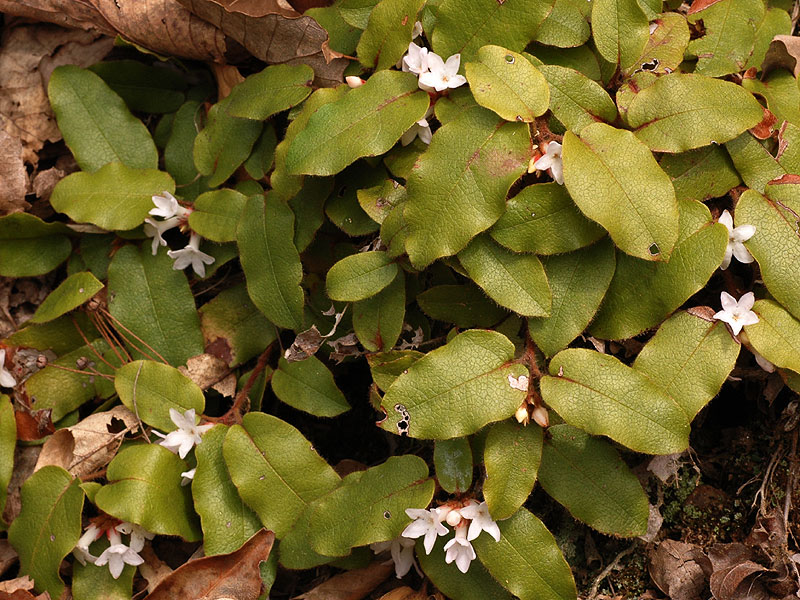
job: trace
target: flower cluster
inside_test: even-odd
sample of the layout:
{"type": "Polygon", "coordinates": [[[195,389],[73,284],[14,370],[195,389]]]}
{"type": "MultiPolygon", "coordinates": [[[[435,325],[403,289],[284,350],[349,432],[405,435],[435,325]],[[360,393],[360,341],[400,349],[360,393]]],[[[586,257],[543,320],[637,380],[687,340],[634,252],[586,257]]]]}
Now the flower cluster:
{"type": "MultiPolygon", "coordinates": [[[[158,443],[172,452],[178,454],[181,459],[185,458],[195,445],[199,445],[202,441],[201,435],[212,428],[213,424],[196,425],[195,409],[189,409],[182,414],[174,408],[169,408],[170,417],[177,429],[165,435],[157,431],[152,432],[163,440],[158,443]]],[[[196,467],[181,474],[183,478],[182,485],[186,485],[194,478],[196,467]]]]}
{"type": "MultiPolygon", "coordinates": [[[[152,197],[155,208],[149,211],[150,216],[163,218],[162,222],[151,218],[144,219],[144,231],[147,236],[153,238],[152,245],[152,255],[156,255],[159,246],[167,246],[167,242],[162,237],[165,232],[171,229],[185,225],[191,210],[181,206],[173,195],[166,191],[152,197]]],[[[174,260],[173,269],[182,270],[191,265],[195,273],[201,277],[205,277],[205,266],[213,263],[215,258],[199,250],[200,238],[198,234],[191,232],[189,242],[182,250],[168,250],[168,256],[174,260]]]]}
{"type": "Polygon", "coordinates": [[[88,562],[97,566],[103,566],[107,565],[113,578],[117,579],[121,574],[126,564],[136,566],[141,565],[144,561],[138,553],[144,548],[145,539],[153,539],[154,535],[138,525],[126,522],[122,522],[105,530],[94,524],[88,526],[73,550],[74,557],[83,565],[88,562]],[[108,537],[109,545],[98,557],[90,553],[90,545],[100,538],[104,533],[108,537]],[[122,535],[129,535],[129,544],[125,545],[122,541],[122,535]]]}
{"type": "Polygon", "coordinates": [[[484,530],[498,542],[501,535],[497,523],[491,519],[486,501],[480,503],[475,500],[470,500],[460,507],[445,505],[430,509],[406,509],[406,514],[414,520],[403,531],[400,537],[390,541],[377,543],[370,546],[376,554],[390,549],[395,566],[396,576],[400,578],[407,574],[414,562],[414,539],[423,537],[423,546],[427,555],[433,550],[437,537],[447,535],[449,531],[444,522],[454,528],[454,537],[444,545],[446,564],[455,562],[458,569],[464,574],[468,571],[471,561],[477,557],[471,542],[484,530]]]}

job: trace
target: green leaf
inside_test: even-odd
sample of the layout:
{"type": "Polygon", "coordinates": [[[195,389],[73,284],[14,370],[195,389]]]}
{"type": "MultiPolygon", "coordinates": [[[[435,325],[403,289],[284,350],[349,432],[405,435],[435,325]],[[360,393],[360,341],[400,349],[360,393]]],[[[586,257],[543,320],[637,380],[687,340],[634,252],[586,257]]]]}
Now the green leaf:
{"type": "Polygon", "coordinates": [[[299,174],[330,175],[337,173],[359,158],[380,155],[389,150],[416,121],[423,118],[429,106],[429,98],[425,92],[418,89],[416,75],[387,70],[376,73],[363,86],[351,90],[338,100],[322,106],[310,118],[305,128],[299,133],[290,146],[285,162],[290,172],[299,174]]]}
{"type": "Polygon", "coordinates": [[[157,63],[151,66],[135,60],[102,61],[91,66],[89,70],[100,76],[111,89],[122,98],[131,110],[158,114],[176,112],[183,103],[185,98],[184,90],[189,86],[179,71],[166,67],[159,67],[157,63]]]}
{"type": "Polygon", "coordinates": [[[716,395],[732,370],[739,354],[740,346],[730,335],[722,321],[710,322],[686,312],[679,312],[662,324],[654,336],[646,344],[633,364],[633,368],[647,377],[675,400],[691,419],[716,395]]]}
{"type": "Polygon", "coordinates": [[[779,305],[771,300],[758,300],[752,309],[759,316],[759,322],[755,324],[746,326],[745,331],[749,342],[759,354],[778,367],[800,372],[800,322],[779,305]]]}
{"type": "Polygon", "coordinates": [[[278,548],[280,564],[287,569],[298,570],[308,569],[329,563],[336,559],[332,557],[324,556],[314,551],[311,547],[309,527],[311,516],[319,501],[319,499],[311,502],[292,525],[290,529],[280,541],[278,548]]]}
{"type": "Polygon", "coordinates": [[[513,515],[527,500],[535,484],[542,454],[543,429],[534,423],[524,427],[513,420],[505,420],[490,427],[485,444],[483,459],[486,470],[483,492],[490,514],[494,520],[503,520],[513,515]]]}
{"type": "Polygon", "coordinates": [[[584,127],[597,122],[614,122],[617,117],[617,108],[605,89],[582,73],[570,68],[554,65],[542,65],[538,68],[547,81],[550,91],[550,109],[556,117],[560,121],[569,129],[575,133],[580,133],[584,127]]]}
{"type": "Polygon", "coordinates": [[[36,592],[48,592],[51,598],[59,598],[65,586],[59,574],[59,567],[65,556],[71,552],[81,535],[81,516],[84,494],[80,487],[80,482],[63,469],[55,466],[45,466],[29,477],[21,487],[21,498],[22,510],[9,529],[8,539],[19,555],[20,575],[28,575],[34,580],[36,592]]]}
{"type": "Polygon", "coordinates": [[[589,17],[591,10],[591,4],[577,0],[555,0],[552,4],[552,8],[536,33],[535,40],[541,44],[570,49],[580,46],[586,42],[590,36],[589,17]]]}
{"type": "Polygon", "coordinates": [[[348,256],[334,264],[327,273],[326,282],[326,287],[328,295],[332,300],[349,302],[361,300],[372,297],[390,284],[396,277],[398,273],[398,267],[384,251],[369,251],[358,253],[348,256]]]}
{"type": "Polygon", "coordinates": [[[582,129],[580,138],[570,132],[565,134],[563,152],[564,178],[567,189],[575,202],[584,214],[608,230],[614,243],[623,251],[638,258],[663,261],[668,260],[678,237],[678,208],[673,187],[669,178],[660,168],[649,150],[630,132],[617,129],[605,124],[595,123],[582,129]]]}
{"type": "MultiPolygon", "coordinates": [[[[684,59],[684,55],[690,39],[690,32],[685,16],[679,13],[667,13],[656,15],[650,26],[655,25],[655,29],[649,36],[641,55],[628,69],[628,74],[632,75],[641,69],[645,69],[649,72],[661,75],[671,73],[677,70],[684,59]]],[[[662,3],[661,0],[654,1],[660,7],[662,3]]]]}
{"type": "Polygon", "coordinates": [[[116,371],[114,384],[121,401],[145,423],[163,431],[168,432],[177,428],[170,418],[169,409],[176,409],[182,416],[187,409],[195,409],[197,421],[204,410],[205,402],[202,390],[193,381],[171,366],[151,361],[138,360],[125,364],[116,371]]]}
{"type": "Polygon", "coordinates": [[[298,252],[303,253],[314,239],[317,231],[325,221],[325,215],[323,207],[333,187],[333,178],[310,177],[305,179],[302,189],[288,202],[295,216],[294,242],[298,252]]]}
{"type": "Polygon", "coordinates": [[[771,42],[776,35],[791,35],[792,31],[792,20],[787,11],[782,8],[770,7],[768,6],[763,20],[758,25],[755,31],[753,50],[745,66],[745,70],[754,67],[760,68],[763,62],[771,42]]]}
{"type": "Polygon", "coordinates": [[[763,80],[749,77],[742,80],[742,87],[754,94],[760,95],[766,101],[767,107],[778,119],[778,123],[788,121],[796,126],[800,126],[800,92],[796,78],[790,73],[784,69],[778,69],[770,72],[763,80]]]}
{"type": "Polygon", "coordinates": [[[149,252],[149,248],[140,250],[132,246],[125,246],[116,253],[109,267],[108,289],[110,314],[124,327],[125,336],[142,351],[137,356],[145,356],[155,351],[172,365],[182,365],[191,357],[203,353],[203,340],[193,296],[184,273],[172,269],[173,262],[162,249],[155,257],[149,252]]]}
{"type": "Polygon", "coordinates": [[[210,108],[206,126],[195,138],[193,149],[193,157],[196,168],[203,175],[211,176],[206,184],[210,187],[216,187],[226,181],[249,157],[253,147],[262,132],[263,124],[259,121],[231,116],[228,112],[231,101],[230,95],[210,108]]]}
{"type": "Polygon", "coordinates": [[[630,470],[613,447],[607,442],[568,425],[556,425],[548,429],[548,437],[544,445],[539,473],[539,481],[545,491],[557,501],[566,507],[573,516],[604,534],[628,537],[642,535],[647,532],[649,512],[648,499],[637,478],[630,470]]]}
{"type": "Polygon", "coordinates": [[[277,145],[275,153],[275,168],[270,177],[270,183],[274,191],[282,198],[288,200],[294,197],[300,190],[303,185],[304,176],[291,174],[287,164],[287,158],[288,150],[299,133],[303,131],[312,115],[322,106],[334,102],[343,97],[350,88],[345,83],[336,88],[322,88],[315,91],[301,106],[297,115],[289,125],[282,141],[277,145]]]}
{"type": "Polygon", "coordinates": [[[733,140],[725,144],[727,150],[739,175],[748,187],[758,192],[763,192],[768,182],[787,173],[787,171],[752,134],[746,132],[733,140]]]}
{"type": "Polygon", "coordinates": [[[375,232],[379,229],[378,225],[362,207],[358,199],[358,191],[371,188],[386,180],[387,174],[383,166],[379,164],[374,166],[365,161],[359,161],[344,170],[336,176],[333,190],[325,204],[325,213],[336,226],[352,237],[367,235],[375,232]]]}
{"type": "Polygon", "coordinates": [[[341,8],[342,4],[337,2],[330,6],[320,7],[313,7],[304,11],[304,16],[311,16],[328,34],[328,46],[333,50],[349,56],[355,55],[359,40],[363,32],[363,28],[354,27],[344,20],[341,8]]]}
{"type": "Polygon", "coordinates": [[[249,76],[231,90],[226,109],[228,116],[251,119],[261,121],[301,103],[313,91],[311,86],[314,76],[313,68],[305,64],[294,65],[276,64],[267,67],[260,72],[249,76]]]}
{"type": "Polygon", "coordinates": [[[313,355],[301,361],[288,362],[282,357],[279,362],[278,368],[273,374],[271,382],[273,391],[280,400],[293,407],[319,417],[333,417],[345,412],[351,408],[345,397],[335,384],[332,374],[324,364],[313,355]]]}
{"type": "Polygon", "coordinates": [[[592,5],[591,19],[593,36],[599,54],[606,60],[617,65],[623,70],[633,65],[641,55],[649,38],[649,21],[636,0],[593,0],[592,5]]]}
{"type": "Polygon", "coordinates": [[[679,154],[664,154],[659,163],[661,167],[671,178],[678,200],[689,199],[702,201],[708,198],[714,198],[723,196],[734,187],[740,183],[740,178],[728,154],[722,147],[715,145],[710,145],[679,154]]]}
{"type": "Polygon", "coordinates": [[[345,556],[352,547],[393,539],[398,536],[409,522],[404,509],[427,507],[433,496],[435,485],[432,479],[428,478],[428,465],[420,458],[413,455],[393,456],[382,464],[345,477],[340,487],[319,500],[312,515],[309,530],[311,545],[316,552],[328,556],[345,556]],[[353,513],[358,514],[358,519],[352,519],[353,513]]]}
{"type": "Polygon", "coordinates": [[[542,397],[566,422],[591,434],[604,435],[636,451],[653,454],[668,454],[684,451],[688,447],[689,419],[681,407],[669,396],[646,377],[612,356],[585,349],[567,349],[556,355],[549,364],[550,376],[543,377],[540,382],[542,397]]]}
{"type": "Polygon", "coordinates": [[[95,340],[91,346],[82,346],[60,357],[55,362],[30,376],[24,383],[24,389],[31,401],[31,408],[35,410],[52,409],[51,418],[55,423],[96,396],[94,377],[71,372],[57,367],[64,367],[74,370],[78,359],[85,359],[95,361],[98,355],[104,352],[109,348],[103,340],[95,340]]]}
{"type": "MultiPolygon", "coordinates": [[[[526,171],[530,155],[530,142],[528,124],[502,122],[495,114],[483,108],[478,107],[464,112],[457,118],[442,126],[435,134],[428,151],[421,155],[407,182],[408,199],[405,204],[404,215],[408,228],[406,247],[410,260],[418,267],[424,267],[438,258],[455,254],[464,248],[473,236],[490,227],[504,212],[506,195],[511,185],[526,171]]],[[[505,8],[513,0],[508,0],[501,8],[505,8]]]]}
{"type": "Polygon", "coordinates": [[[200,181],[196,180],[198,173],[194,163],[192,152],[198,129],[196,120],[201,104],[196,101],[188,101],[181,106],[175,115],[164,149],[164,168],[174,179],[177,184],[184,186],[181,190],[185,198],[190,187],[195,186],[200,187],[200,181]]]}
{"type": "Polygon", "coordinates": [[[65,316],[41,325],[32,324],[24,327],[7,337],[5,343],[10,346],[33,348],[43,351],[52,350],[58,357],[86,344],[78,330],[88,339],[94,339],[101,336],[85,313],[78,312],[73,315],[65,316]]]}
{"type": "Polygon", "coordinates": [[[462,63],[472,61],[481,47],[487,44],[497,44],[519,53],[530,42],[538,28],[550,12],[550,2],[527,2],[523,0],[505,0],[502,4],[492,0],[444,0],[439,6],[436,12],[436,24],[432,37],[433,50],[445,60],[451,55],[460,53],[462,63]]]}
{"type": "MultiPolygon", "coordinates": [[[[760,122],[763,116],[762,108],[752,95],[740,86],[732,83],[694,74],[674,73],[660,77],[650,86],[636,94],[628,109],[627,116],[628,123],[635,131],[636,137],[655,151],[666,152],[681,152],[714,143],[720,144],[729,141],[760,122]]],[[[720,0],[719,4],[729,0],[720,0]]]]}
{"type": "Polygon", "coordinates": [[[415,362],[424,356],[423,353],[413,350],[394,350],[385,352],[367,354],[367,359],[374,382],[382,390],[387,390],[393,382],[415,362]]]}
{"type": "Polygon", "coordinates": [[[491,574],[513,594],[521,600],[574,600],[577,596],[575,585],[570,569],[552,535],[538,518],[523,508],[510,518],[498,523],[501,534],[500,542],[496,542],[487,535],[481,535],[473,543],[478,557],[491,574]]]}
{"type": "Polygon", "coordinates": [[[424,4],[424,0],[383,0],[376,5],[370,14],[367,26],[360,38],[357,48],[357,55],[364,68],[379,70],[391,68],[400,60],[408,49],[412,36],[412,30],[417,19],[417,15],[424,4]]]}
{"type": "Polygon", "coordinates": [[[302,278],[302,268],[299,255],[291,240],[294,234],[294,216],[287,204],[271,192],[264,197],[254,196],[249,198],[243,210],[237,231],[237,239],[242,267],[247,281],[248,292],[253,302],[268,319],[280,327],[301,330],[304,322],[303,310],[304,296],[300,283],[302,278]]]}
{"type": "Polygon", "coordinates": [[[132,169],[156,169],[158,165],[158,154],[154,143],[146,127],[131,114],[124,102],[97,74],[73,65],[65,65],[56,68],[51,75],[48,86],[48,95],[61,132],[82,171],[94,172],[108,163],[119,162],[132,169]]]}
{"type": "Polygon", "coordinates": [[[231,479],[223,455],[223,444],[228,428],[222,425],[217,425],[203,435],[202,442],[195,449],[197,468],[192,484],[192,493],[195,509],[200,517],[203,534],[204,550],[206,555],[226,554],[236,551],[254,534],[261,528],[261,523],[256,515],[245,505],[231,479]]]}
{"type": "Polygon", "coordinates": [[[487,235],[475,237],[470,244],[458,254],[459,261],[469,275],[490,297],[501,305],[525,316],[549,316],[551,307],[551,291],[544,269],[538,258],[532,254],[515,254],[500,246],[487,235]]]}
{"type": "Polygon", "coordinates": [[[131,523],[137,524],[156,534],[179,536],[190,542],[201,540],[201,533],[194,510],[189,486],[181,486],[181,473],[188,470],[187,463],[159,444],[138,444],[123,448],[109,464],[106,475],[109,482],[96,492],[95,503],[99,509],[110,515],[131,523]]]}
{"type": "Polygon", "coordinates": [[[435,442],[433,459],[437,481],[444,490],[452,494],[468,492],[472,482],[473,460],[469,440],[464,437],[447,440],[439,440],[435,442]]]}
{"type": "MultiPolygon", "coordinates": [[[[530,45],[525,55],[529,60],[534,57],[533,63],[541,70],[542,65],[557,65],[578,71],[597,83],[602,80],[600,65],[601,60],[587,43],[578,47],[560,48],[550,46],[530,45]]],[[[591,4],[587,2],[586,9],[591,12],[591,4]]]]}
{"type": "Polygon", "coordinates": [[[458,335],[445,345],[432,351],[409,367],[406,372],[399,376],[387,391],[381,404],[388,417],[380,423],[384,430],[425,439],[447,439],[473,433],[488,423],[510,417],[522,403],[525,393],[510,386],[508,377],[527,373],[520,364],[509,364],[514,354],[514,346],[506,337],[497,332],[482,330],[469,330],[458,335]]]}
{"type": "Polygon", "coordinates": [[[244,416],[242,425],[234,425],[228,430],[223,447],[224,457],[232,480],[245,503],[256,512],[264,526],[274,531],[278,538],[282,538],[310,502],[339,486],[340,478],[329,465],[315,452],[310,443],[297,429],[276,417],[262,413],[250,413],[244,416]]]}
{"type": "Polygon", "coordinates": [[[352,26],[363,30],[367,28],[372,10],[378,4],[379,0],[342,0],[338,5],[344,21],[352,26]]]}
{"type": "Polygon", "coordinates": [[[505,310],[498,306],[492,301],[476,286],[471,284],[441,285],[432,287],[419,294],[416,299],[419,306],[426,315],[433,319],[455,324],[458,328],[468,328],[473,327],[488,328],[500,322],[507,314],[505,310]]]}
{"type": "Polygon", "coordinates": [[[549,257],[544,260],[544,267],[552,292],[552,306],[549,317],[528,319],[528,329],[531,337],[546,356],[552,356],[565,347],[585,329],[596,313],[612,279],[616,263],[613,245],[607,239],[592,246],[566,254],[549,257]]]}
{"type": "Polygon", "coordinates": [[[753,190],[746,190],[740,198],[735,212],[737,224],[752,224],[755,228],[757,233],[744,244],[758,262],[761,272],[761,277],[770,293],[796,318],[800,318],[800,288],[796,285],[800,277],[800,238],[797,234],[797,206],[790,213],[773,200],[753,190]]]}
{"type": "Polygon", "coordinates": [[[357,189],[357,196],[359,204],[364,211],[374,221],[382,224],[388,214],[397,206],[405,201],[407,195],[405,187],[393,179],[387,178],[381,183],[375,186],[365,189],[357,189]]]}
{"type": "Polygon", "coordinates": [[[244,283],[240,283],[220,293],[199,309],[201,324],[206,350],[224,360],[231,366],[238,366],[263,352],[276,338],[276,330],[251,301],[244,283]]]}
{"type": "Polygon", "coordinates": [[[19,277],[38,276],[50,272],[70,256],[73,246],[66,234],[70,231],[61,223],[47,223],[31,214],[19,212],[0,217],[0,275],[8,277],[19,277]]]}
{"type": "MultiPolygon", "coordinates": [[[[8,487],[11,480],[14,466],[14,452],[17,440],[17,431],[13,406],[8,395],[2,394],[0,398],[0,514],[1,516],[6,505],[8,487]]],[[[5,529],[5,523],[0,515],[0,530],[5,529]]]]}
{"type": "Polygon", "coordinates": [[[506,121],[531,122],[548,110],[550,98],[548,85],[542,73],[523,56],[500,46],[488,45],[478,49],[476,61],[465,64],[466,74],[473,95],[478,104],[493,111],[506,121]]]}
{"type": "Polygon", "coordinates": [[[51,321],[76,308],[88,300],[105,286],[93,275],[89,272],[80,272],[67,277],[56,289],[52,291],[37,309],[30,322],[35,323],[42,323],[51,321]]]}
{"type": "Polygon", "coordinates": [[[393,347],[401,334],[404,321],[406,300],[405,281],[404,275],[400,271],[393,281],[373,297],[353,303],[353,328],[360,342],[368,351],[373,352],[379,351],[393,347]]]}
{"type": "MultiPolygon", "coordinates": [[[[97,566],[88,561],[84,566],[75,560],[73,564],[71,589],[73,600],[131,600],[133,579],[137,570],[135,566],[126,564],[120,576],[116,579],[111,575],[108,565],[97,566]]],[[[88,547],[93,555],[98,556],[111,545],[105,536],[102,536],[88,547]]]]}
{"type": "Polygon", "coordinates": [[[217,242],[227,242],[236,240],[236,229],[243,209],[247,199],[243,194],[231,189],[219,189],[202,194],[194,201],[194,209],[189,215],[188,220],[190,228],[204,238],[217,242]]]}
{"type": "Polygon", "coordinates": [[[443,548],[447,541],[442,537],[438,537],[431,554],[427,554],[424,549],[422,538],[418,539],[416,547],[416,557],[424,573],[436,587],[449,598],[457,598],[461,600],[512,600],[512,595],[507,591],[493,578],[479,561],[472,562],[467,573],[461,573],[457,566],[454,562],[448,564],[443,560],[444,552],[443,548]]]}
{"type": "Polygon", "coordinates": [[[274,125],[270,122],[265,124],[264,128],[261,135],[255,145],[250,156],[244,163],[244,167],[247,172],[253,179],[258,180],[264,179],[273,166],[274,162],[276,148],[278,141],[274,125]]]}
{"type": "Polygon", "coordinates": [[[91,223],[108,230],[129,230],[141,225],[153,207],[152,196],[166,192],[175,192],[175,183],[167,173],[151,169],[146,170],[131,168],[121,163],[107,164],[94,172],[82,172],[74,173],[61,180],[54,188],[50,201],[54,209],[67,215],[75,221],[81,223],[91,223]]]}
{"type": "Polygon", "coordinates": [[[743,70],[754,47],[756,29],[755,25],[761,22],[765,13],[765,3],[761,0],[720,0],[711,4],[705,3],[700,10],[689,11],[688,18],[690,24],[695,24],[702,20],[705,35],[690,42],[688,48],[688,54],[699,57],[694,72],[711,77],[719,77],[743,70]]]}

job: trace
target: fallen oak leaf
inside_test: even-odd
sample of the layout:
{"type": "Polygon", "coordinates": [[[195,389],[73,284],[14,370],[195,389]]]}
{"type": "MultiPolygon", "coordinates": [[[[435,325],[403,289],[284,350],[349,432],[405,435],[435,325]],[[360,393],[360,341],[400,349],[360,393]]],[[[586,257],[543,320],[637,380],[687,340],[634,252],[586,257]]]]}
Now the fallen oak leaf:
{"type": "Polygon", "coordinates": [[[383,562],[374,562],[366,567],[341,573],[327,580],[306,593],[296,596],[294,600],[359,600],[371,592],[394,572],[394,566],[391,560],[388,564],[383,562]]]}
{"type": "Polygon", "coordinates": [[[798,59],[800,56],[800,37],[788,35],[776,35],[771,41],[763,61],[761,65],[762,77],[765,77],[770,71],[781,68],[784,68],[793,73],[795,77],[800,76],[800,62],[798,59]]]}
{"type": "Polygon", "coordinates": [[[256,533],[237,551],[224,555],[218,555],[191,560],[174,571],[160,582],[144,600],[171,600],[175,598],[191,598],[195,600],[256,600],[261,592],[262,583],[259,565],[269,557],[274,541],[274,532],[262,529],[256,533]]]}

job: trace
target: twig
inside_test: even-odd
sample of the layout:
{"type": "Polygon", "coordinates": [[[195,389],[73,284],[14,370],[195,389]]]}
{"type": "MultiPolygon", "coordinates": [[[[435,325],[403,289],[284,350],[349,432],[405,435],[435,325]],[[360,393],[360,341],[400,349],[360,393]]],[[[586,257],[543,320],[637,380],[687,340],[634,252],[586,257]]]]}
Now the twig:
{"type": "MultiPolygon", "coordinates": [[[[120,328],[129,334],[161,360],[165,364],[170,364],[164,357],[148,344],[129,329],[126,327],[107,310],[101,308],[102,314],[111,320],[115,326],[120,328]]],[[[119,333],[128,343],[132,343],[120,332],[119,333]]],[[[137,348],[136,349],[143,354],[147,354],[137,348]]]]}
{"type": "Polygon", "coordinates": [[[254,385],[258,377],[266,367],[273,348],[274,342],[266,348],[259,357],[256,365],[253,369],[244,386],[237,394],[231,407],[225,414],[217,418],[213,418],[205,417],[209,421],[228,424],[241,423],[242,415],[249,407],[249,393],[254,385]]]}
{"type": "Polygon", "coordinates": [[[619,553],[612,561],[595,579],[592,584],[587,600],[593,600],[596,598],[600,584],[610,575],[612,571],[618,567],[621,560],[635,549],[639,544],[638,539],[630,546],[619,553]]]}
{"type": "Polygon", "coordinates": [[[784,521],[788,536],[789,524],[789,516],[792,506],[792,494],[794,487],[797,461],[798,430],[796,427],[792,432],[792,438],[789,459],[789,467],[786,486],[784,506],[784,521]]]}

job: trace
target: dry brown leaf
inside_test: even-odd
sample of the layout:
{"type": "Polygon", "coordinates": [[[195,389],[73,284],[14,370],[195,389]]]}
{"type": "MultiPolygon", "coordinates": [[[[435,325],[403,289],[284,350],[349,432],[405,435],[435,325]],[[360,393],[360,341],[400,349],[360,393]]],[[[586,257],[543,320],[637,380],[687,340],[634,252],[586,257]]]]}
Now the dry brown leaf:
{"type": "Polygon", "coordinates": [[[11,593],[20,590],[32,590],[34,586],[34,582],[28,575],[9,580],[0,582],[0,592],[11,593]]]}
{"type": "Polygon", "coordinates": [[[35,471],[47,465],[55,465],[64,468],[77,477],[83,476],[96,471],[107,465],[116,453],[126,433],[139,427],[136,416],[124,406],[117,406],[108,411],[90,415],[75,425],[56,431],[44,445],[35,467],[35,471]]]}
{"type": "Polygon", "coordinates": [[[188,359],[186,366],[177,367],[179,371],[191,380],[203,390],[221,381],[230,374],[230,369],[224,361],[217,357],[210,354],[201,354],[188,359]]]}
{"type": "Polygon", "coordinates": [[[189,10],[218,28],[241,45],[255,57],[269,64],[307,64],[315,70],[315,85],[334,86],[342,83],[344,70],[350,61],[328,47],[328,34],[313,18],[301,15],[281,0],[178,0],[189,10]]]}
{"type": "Polygon", "coordinates": [[[763,585],[757,578],[758,574],[766,572],[766,568],[751,561],[746,561],[732,567],[714,572],[710,579],[710,587],[712,594],[716,600],[765,600],[770,597],[763,585]]]}
{"type": "Polygon", "coordinates": [[[38,172],[35,176],[32,183],[32,189],[37,198],[44,200],[48,200],[56,184],[67,175],[64,171],[56,167],[51,168],[38,172]]]}
{"type": "Polygon", "coordinates": [[[800,37],[788,35],[776,35],[771,42],[761,66],[761,69],[764,75],[775,69],[784,68],[793,73],[795,77],[800,76],[800,61],[797,60],[800,56],[800,37]]]}
{"type": "Polygon", "coordinates": [[[657,546],[650,556],[649,574],[660,590],[673,600],[694,600],[699,597],[701,592],[705,586],[707,574],[711,573],[711,564],[700,547],[695,545],[673,540],[666,540],[657,546]]]}
{"type": "Polygon", "coordinates": [[[17,552],[15,550],[8,541],[7,539],[2,539],[0,542],[0,576],[2,576],[13,564],[17,562],[18,558],[17,552]]]}
{"type": "MultiPolygon", "coordinates": [[[[11,593],[0,591],[0,600],[51,600],[49,593],[45,592],[36,596],[35,597],[31,591],[19,589],[11,593]]],[[[62,596],[59,600],[65,600],[63,593],[62,596]]],[[[69,598],[71,598],[70,594],[69,598]]]]}
{"type": "Polygon", "coordinates": [[[147,592],[152,593],[156,586],[173,572],[173,571],[167,564],[160,560],[148,543],[139,554],[145,562],[138,566],[138,573],[147,581],[147,592]]]}
{"type": "Polygon", "coordinates": [[[9,134],[5,130],[0,130],[0,215],[23,211],[31,206],[25,201],[28,184],[28,178],[22,157],[23,148],[20,139],[9,134]]]}
{"type": "Polygon", "coordinates": [[[189,561],[180,567],[158,584],[145,600],[172,600],[178,598],[190,598],[194,600],[256,600],[261,592],[262,581],[258,564],[268,558],[274,541],[274,534],[264,528],[251,537],[240,549],[230,554],[207,557],[189,561]]]}
{"type": "Polygon", "coordinates": [[[212,70],[217,83],[218,95],[218,99],[221,100],[229,95],[234,86],[242,82],[245,78],[241,74],[236,66],[214,63],[212,63],[212,70]]]}
{"type": "Polygon", "coordinates": [[[38,456],[41,451],[41,446],[19,446],[18,444],[14,454],[14,469],[12,473],[12,477],[8,487],[8,494],[6,504],[3,513],[3,520],[9,524],[17,517],[21,509],[20,490],[22,485],[33,473],[38,456]]]}
{"type": "Polygon", "coordinates": [[[55,429],[51,419],[52,409],[31,410],[25,409],[15,411],[15,418],[17,430],[17,439],[24,441],[33,441],[41,439],[46,436],[54,433],[55,429]]]}
{"type": "MultiPolygon", "coordinates": [[[[47,141],[54,142],[60,140],[61,136],[50,108],[46,90],[50,74],[55,67],[64,64],[90,65],[102,59],[113,48],[113,39],[104,37],[97,32],[70,30],[45,24],[6,26],[0,48],[0,128],[22,142],[22,157],[25,162],[36,166],[38,159],[37,153],[47,141]]],[[[11,14],[21,14],[12,9],[23,7],[25,3],[14,0],[0,0],[0,12],[11,14]]]]}
{"type": "Polygon", "coordinates": [[[395,589],[381,596],[380,600],[427,600],[428,596],[422,589],[418,591],[408,586],[404,586],[395,589]]]}
{"type": "Polygon", "coordinates": [[[220,393],[224,397],[234,397],[236,393],[236,389],[237,381],[236,377],[233,373],[211,386],[215,390],[220,393]]]}
{"type": "Polygon", "coordinates": [[[374,562],[366,567],[345,572],[335,576],[306,593],[296,596],[296,600],[361,600],[394,572],[394,567],[392,563],[374,562]]]}

